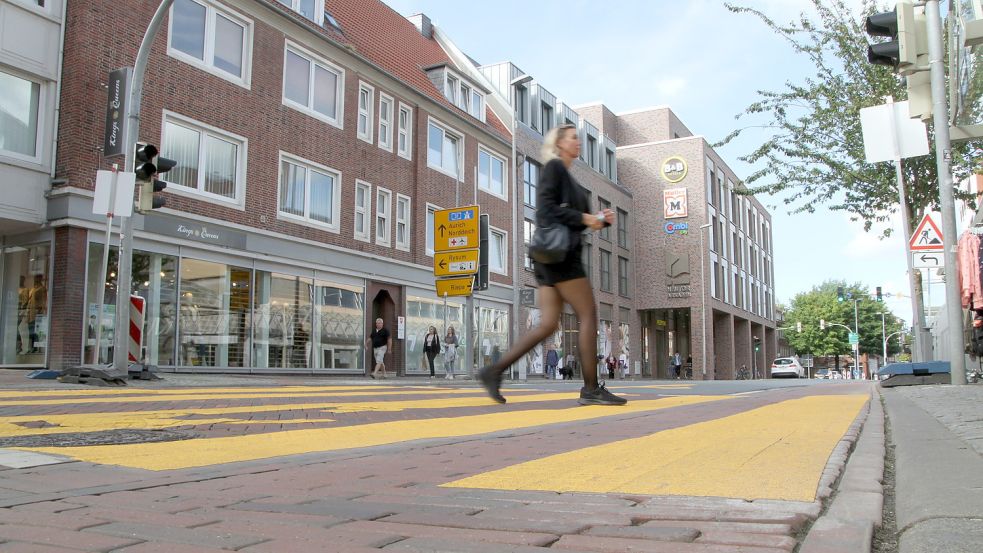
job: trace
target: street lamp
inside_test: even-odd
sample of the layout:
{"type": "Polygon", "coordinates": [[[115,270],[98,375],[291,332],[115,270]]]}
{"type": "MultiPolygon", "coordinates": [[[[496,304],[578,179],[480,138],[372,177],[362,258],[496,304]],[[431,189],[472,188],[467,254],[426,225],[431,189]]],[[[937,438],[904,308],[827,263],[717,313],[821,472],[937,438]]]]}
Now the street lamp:
{"type": "Polygon", "coordinates": [[[705,258],[706,254],[704,244],[704,230],[710,228],[712,223],[707,223],[699,226],[700,248],[701,279],[702,329],[702,371],[703,379],[706,379],[707,359],[707,342],[706,329],[707,325],[706,314],[706,290],[705,267],[705,258]]]}
{"type": "MultiPolygon", "coordinates": [[[[520,289],[518,264],[519,260],[519,244],[524,243],[518,239],[517,233],[519,213],[518,190],[518,168],[516,151],[517,114],[516,109],[517,105],[516,96],[517,87],[532,81],[532,75],[523,75],[510,81],[510,93],[512,97],[511,154],[511,169],[513,214],[512,219],[513,254],[512,258],[513,288],[513,307],[512,328],[513,344],[519,335],[520,289]]],[[[524,379],[527,369],[524,364],[520,364],[522,371],[518,376],[524,379]]]]}

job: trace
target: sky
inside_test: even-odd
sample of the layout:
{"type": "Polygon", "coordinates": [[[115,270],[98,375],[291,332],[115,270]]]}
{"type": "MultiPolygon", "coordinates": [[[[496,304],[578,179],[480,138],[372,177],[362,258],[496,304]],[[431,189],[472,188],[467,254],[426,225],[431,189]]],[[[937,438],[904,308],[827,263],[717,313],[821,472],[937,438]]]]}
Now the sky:
{"type": "MultiPolygon", "coordinates": [[[[667,104],[694,134],[704,136],[711,145],[743,124],[734,117],[757,98],[759,90],[781,91],[786,82],[799,82],[812,73],[809,61],[752,15],[730,13],[722,0],[499,0],[476,3],[453,0],[383,0],[403,16],[423,12],[467,54],[483,65],[509,60],[571,106],[601,101],[616,113],[667,104]]],[[[791,214],[780,198],[758,195],[758,199],[771,211],[773,222],[776,300],[786,304],[796,295],[831,279],[863,284],[872,290],[880,285],[885,294],[908,293],[906,251],[898,221],[892,239],[878,239],[882,226],[869,233],[845,214],[822,209],[812,214],[791,214]]],[[[812,5],[812,0],[731,0],[738,5],[756,8],[780,23],[790,22],[812,5]]],[[[745,137],[717,150],[739,178],[749,175],[754,168],[737,159],[762,143],[761,134],[745,137]]],[[[911,310],[909,298],[887,297],[886,307],[910,322],[911,310]]],[[[846,0],[858,10],[863,0],[846,0]]]]}

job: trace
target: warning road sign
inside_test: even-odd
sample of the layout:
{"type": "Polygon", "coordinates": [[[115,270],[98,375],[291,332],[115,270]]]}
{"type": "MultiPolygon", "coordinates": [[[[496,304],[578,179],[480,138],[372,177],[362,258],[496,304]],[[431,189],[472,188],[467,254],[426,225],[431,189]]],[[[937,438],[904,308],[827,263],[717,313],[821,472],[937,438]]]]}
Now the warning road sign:
{"type": "Polygon", "coordinates": [[[474,205],[434,211],[434,252],[440,252],[479,248],[479,217],[480,211],[478,206],[474,205]]]}
{"type": "Polygon", "coordinates": [[[943,251],[943,236],[938,226],[934,221],[930,214],[926,213],[910,239],[909,246],[911,251],[919,251],[923,252],[930,251],[943,251]]]}
{"type": "Polygon", "coordinates": [[[434,256],[434,275],[438,277],[447,276],[467,275],[474,274],[478,271],[479,257],[479,249],[447,252],[436,252],[434,256]]]}

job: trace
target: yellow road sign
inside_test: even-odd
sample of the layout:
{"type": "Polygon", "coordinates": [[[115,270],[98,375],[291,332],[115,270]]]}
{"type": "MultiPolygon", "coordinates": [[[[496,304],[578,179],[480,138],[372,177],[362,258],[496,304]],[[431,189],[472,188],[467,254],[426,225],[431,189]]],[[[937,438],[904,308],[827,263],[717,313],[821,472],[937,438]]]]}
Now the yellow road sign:
{"type": "Polygon", "coordinates": [[[466,296],[471,295],[472,291],[473,279],[472,275],[467,277],[447,279],[437,280],[436,285],[437,293],[438,297],[442,297],[446,294],[448,296],[466,296]]]}
{"type": "Polygon", "coordinates": [[[475,249],[479,247],[479,220],[480,208],[476,205],[434,211],[434,252],[441,252],[468,249],[475,249]]]}
{"type": "Polygon", "coordinates": [[[438,277],[445,276],[470,275],[474,274],[478,271],[479,255],[479,250],[474,249],[472,250],[467,250],[447,252],[436,252],[434,256],[434,275],[438,277]]]}

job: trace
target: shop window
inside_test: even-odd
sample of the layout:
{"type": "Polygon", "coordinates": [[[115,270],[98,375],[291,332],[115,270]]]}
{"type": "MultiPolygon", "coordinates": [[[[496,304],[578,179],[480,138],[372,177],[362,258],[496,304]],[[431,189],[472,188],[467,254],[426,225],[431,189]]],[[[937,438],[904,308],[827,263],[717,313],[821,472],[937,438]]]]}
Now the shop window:
{"type": "Polygon", "coordinates": [[[180,276],[179,331],[179,364],[184,366],[207,367],[248,367],[246,356],[249,336],[251,269],[189,258],[183,258],[181,264],[180,276]]]}
{"type": "Polygon", "coordinates": [[[13,247],[2,249],[2,264],[3,272],[0,279],[3,288],[0,316],[0,345],[2,349],[2,365],[44,365],[48,346],[49,316],[49,246],[45,244],[27,247],[13,247]]]}

